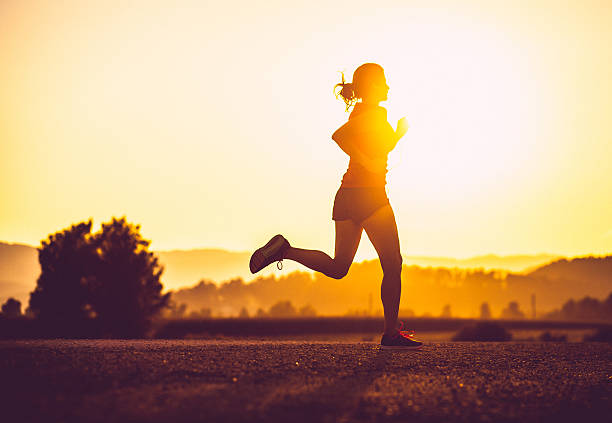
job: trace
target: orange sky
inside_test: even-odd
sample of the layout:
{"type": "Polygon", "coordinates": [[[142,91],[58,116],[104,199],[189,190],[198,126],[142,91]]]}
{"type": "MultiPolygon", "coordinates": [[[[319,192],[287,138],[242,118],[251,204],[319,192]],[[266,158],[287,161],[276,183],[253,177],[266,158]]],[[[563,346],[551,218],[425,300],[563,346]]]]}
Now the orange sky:
{"type": "MultiPolygon", "coordinates": [[[[350,74],[362,62],[374,61],[385,67],[390,91],[386,106],[391,123],[406,115],[411,129],[390,157],[388,193],[397,218],[403,254],[465,257],[485,253],[602,254],[612,252],[612,77],[612,7],[596,1],[553,2],[439,1],[396,1],[372,8],[373,2],[236,2],[107,1],[40,2],[24,0],[3,0],[0,11],[0,240],[36,245],[49,234],[92,216],[95,225],[123,215],[140,226],[154,249],[214,247],[245,251],[254,249],[277,233],[283,233],[294,245],[333,253],[334,227],[331,218],[332,201],[349,160],[331,139],[331,133],[347,119],[343,104],[331,94],[342,70],[350,74]]],[[[356,259],[371,258],[376,254],[364,236],[356,259]]]]}

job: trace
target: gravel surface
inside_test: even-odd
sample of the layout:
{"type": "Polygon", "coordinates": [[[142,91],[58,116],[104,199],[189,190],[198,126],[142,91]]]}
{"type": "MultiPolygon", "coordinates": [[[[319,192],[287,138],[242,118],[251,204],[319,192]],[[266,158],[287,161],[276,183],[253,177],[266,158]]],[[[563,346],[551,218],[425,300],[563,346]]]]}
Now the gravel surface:
{"type": "Polygon", "coordinates": [[[462,421],[469,422],[612,421],[612,345],[599,343],[429,343],[419,352],[380,351],[374,342],[335,343],[324,342],[269,341],[52,340],[48,341],[0,341],[0,415],[3,421],[86,422],[174,422],[191,421],[214,422],[296,422],[462,421]]]}

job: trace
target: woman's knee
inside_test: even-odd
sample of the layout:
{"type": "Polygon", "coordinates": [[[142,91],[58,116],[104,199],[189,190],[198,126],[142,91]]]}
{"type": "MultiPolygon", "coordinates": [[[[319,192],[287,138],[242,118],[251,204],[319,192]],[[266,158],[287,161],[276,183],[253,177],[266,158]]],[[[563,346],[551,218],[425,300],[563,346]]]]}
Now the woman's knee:
{"type": "Polygon", "coordinates": [[[341,279],[346,276],[350,267],[351,262],[347,264],[342,262],[338,262],[334,260],[332,267],[328,270],[327,276],[328,276],[335,279],[341,279]]]}
{"type": "Polygon", "coordinates": [[[393,276],[401,276],[402,267],[403,261],[401,254],[398,252],[389,257],[385,258],[381,264],[383,271],[384,275],[393,276]]]}

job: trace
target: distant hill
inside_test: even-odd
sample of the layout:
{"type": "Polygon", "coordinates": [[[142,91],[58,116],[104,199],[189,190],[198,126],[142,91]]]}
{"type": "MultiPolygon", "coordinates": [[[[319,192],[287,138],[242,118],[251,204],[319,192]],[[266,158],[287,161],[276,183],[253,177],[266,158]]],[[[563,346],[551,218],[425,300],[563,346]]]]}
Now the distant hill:
{"type": "Polygon", "coordinates": [[[528,276],[540,279],[544,279],[554,281],[557,286],[566,286],[568,290],[574,289],[579,289],[592,297],[603,298],[607,296],[612,289],[612,256],[603,256],[601,257],[588,257],[569,259],[560,259],[544,266],[538,268],[529,273],[528,276]]]}
{"type": "MultiPolygon", "coordinates": [[[[160,260],[166,267],[163,279],[168,288],[173,289],[183,286],[189,286],[204,278],[218,283],[239,277],[247,281],[260,276],[266,276],[272,274],[279,276],[295,271],[310,271],[306,268],[288,260],[283,261],[283,271],[279,272],[273,264],[255,276],[250,273],[248,266],[251,252],[234,252],[217,249],[193,249],[191,250],[157,251],[160,260]]],[[[541,254],[539,255],[523,255],[505,256],[487,255],[464,259],[436,257],[404,256],[404,264],[426,267],[469,268],[496,269],[517,272],[521,272],[533,267],[548,263],[560,257],[555,255],[541,254]]]]}
{"type": "Polygon", "coordinates": [[[523,272],[551,262],[560,258],[560,256],[547,254],[531,255],[521,255],[499,256],[492,254],[463,259],[458,259],[442,257],[403,256],[405,264],[416,265],[422,267],[431,267],[462,268],[468,269],[481,268],[487,270],[497,269],[515,272],[523,272]]]}
{"type": "MultiPolygon", "coordinates": [[[[255,278],[248,269],[248,264],[251,252],[234,252],[217,249],[193,249],[189,250],[157,251],[160,260],[166,267],[164,274],[164,281],[167,286],[172,289],[183,286],[189,286],[202,279],[212,280],[217,283],[239,277],[247,281],[255,278]]],[[[410,265],[417,265],[421,267],[473,268],[496,269],[518,272],[540,265],[548,263],[560,257],[552,255],[541,254],[532,256],[526,255],[505,256],[487,255],[464,259],[458,259],[439,257],[404,256],[404,263],[410,265]]],[[[267,268],[256,276],[275,274],[279,276],[298,270],[303,271],[310,270],[296,263],[286,260],[283,264],[283,271],[279,273],[274,265],[267,268]]]]}
{"type": "MultiPolygon", "coordinates": [[[[513,272],[505,279],[508,289],[505,295],[521,295],[516,299],[527,305],[529,296],[533,293],[537,296],[538,305],[545,309],[556,307],[569,298],[589,295],[604,299],[612,289],[612,257],[596,258],[559,259],[552,255],[542,255],[502,256],[488,255],[465,259],[433,257],[404,256],[404,264],[422,267],[468,269],[498,269],[513,272]],[[542,265],[533,271],[525,270],[538,265],[542,265]]],[[[165,268],[162,280],[167,291],[196,285],[200,280],[212,281],[218,284],[238,277],[248,282],[257,279],[248,270],[249,252],[235,252],[216,249],[195,249],[189,250],[155,251],[165,268]]],[[[20,244],[0,243],[0,304],[10,297],[20,299],[25,309],[30,293],[34,288],[40,271],[36,247],[20,244]]],[[[278,271],[274,265],[257,274],[258,279],[273,274],[279,277],[291,274],[295,270],[312,275],[302,265],[286,260],[282,271],[278,271]]],[[[350,272],[360,267],[354,265],[350,272]]],[[[506,297],[500,294],[499,301],[506,297]]],[[[373,268],[379,267],[377,261],[373,268]]]]}
{"type": "Polygon", "coordinates": [[[247,278],[250,273],[248,265],[251,253],[245,252],[234,252],[218,249],[193,249],[189,250],[155,251],[165,269],[162,279],[166,287],[170,289],[194,284],[203,279],[219,282],[236,277],[247,278]]]}
{"type": "MultiPolygon", "coordinates": [[[[247,267],[251,252],[237,252],[218,249],[192,249],[181,250],[155,251],[165,268],[162,280],[166,289],[174,289],[195,284],[203,278],[217,283],[239,277],[248,281],[254,278],[247,267]]],[[[28,245],[0,243],[0,302],[12,295],[23,301],[28,298],[40,272],[36,248],[28,245]]],[[[499,269],[517,272],[556,260],[558,256],[542,254],[533,256],[525,255],[505,256],[487,255],[464,259],[458,259],[439,257],[404,256],[404,264],[426,267],[471,268],[499,269]]],[[[275,274],[278,276],[298,270],[309,271],[297,263],[285,260],[282,272],[278,271],[275,266],[270,266],[256,276],[275,274]]]]}
{"type": "MultiPolygon", "coordinates": [[[[203,279],[219,282],[238,277],[247,280],[254,276],[249,271],[248,264],[251,252],[235,252],[218,249],[194,249],[189,250],[155,251],[165,269],[162,278],[165,288],[172,289],[192,285],[203,279]]],[[[37,248],[29,245],[0,242],[0,304],[4,303],[9,297],[13,297],[21,301],[24,309],[29,299],[29,294],[35,287],[40,271],[37,248]]],[[[285,261],[283,273],[291,272],[302,266],[298,264],[285,261]]],[[[279,272],[274,266],[270,266],[266,270],[257,275],[268,275],[275,272],[279,272]]]]}
{"type": "MultiPolygon", "coordinates": [[[[525,317],[542,317],[566,303],[571,298],[577,299],[589,296],[602,300],[612,293],[612,256],[607,257],[566,260],[559,260],[528,273],[510,273],[490,270],[435,267],[404,266],[402,273],[402,295],[400,309],[405,317],[410,314],[438,316],[448,305],[453,316],[468,317],[478,317],[482,303],[487,302],[494,317],[499,317],[510,302],[518,302],[520,313],[525,317]]],[[[218,285],[211,282],[203,281],[194,286],[173,292],[172,297],[177,305],[184,304],[188,313],[209,313],[215,316],[236,316],[244,306],[251,316],[281,301],[291,301],[297,308],[310,305],[321,315],[340,315],[348,313],[382,313],[379,297],[380,284],[382,273],[378,259],[353,264],[346,278],[339,280],[331,279],[319,273],[297,272],[285,274],[280,277],[258,277],[247,283],[238,279],[218,285]]]]}
{"type": "Polygon", "coordinates": [[[0,242],[0,304],[2,304],[10,297],[15,298],[22,302],[22,310],[24,309],[29,299],[29,294],[34,288],[38,277],[40,273],[40,268],[38,260],[38,253],[36,248],[27,245],[19,244],[10,244],[0,242]]]}

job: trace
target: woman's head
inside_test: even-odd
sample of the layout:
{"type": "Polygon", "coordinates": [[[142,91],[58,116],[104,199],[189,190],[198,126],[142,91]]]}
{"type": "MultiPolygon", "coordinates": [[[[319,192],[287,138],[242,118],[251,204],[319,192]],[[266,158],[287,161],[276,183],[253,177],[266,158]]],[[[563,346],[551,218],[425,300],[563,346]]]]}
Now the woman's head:
{"type": "Polygon", "coordinates": [[[342,82],[335,85],[334,89],[340,85],[341,89],[336,95],[336,97],[341,96],[347,107],[347,111],[359,98],[369,102],[377,102],[387,100],[388,87],[384,73],[384,69],[379,65],[374,63],[365,63],[357,68],[353,74],[353,82],[345,83],[344,74],[342,72],[342,82]]]}

